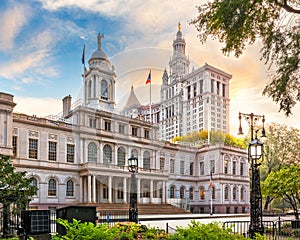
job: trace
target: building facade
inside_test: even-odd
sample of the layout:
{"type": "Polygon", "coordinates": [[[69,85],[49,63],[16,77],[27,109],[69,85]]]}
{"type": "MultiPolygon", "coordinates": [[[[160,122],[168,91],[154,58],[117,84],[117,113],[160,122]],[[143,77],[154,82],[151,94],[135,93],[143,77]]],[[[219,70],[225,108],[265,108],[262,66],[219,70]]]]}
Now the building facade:
{"type": "MultiPolygon", "coordinates": [[[[197,69],[190,70],[190,62],[188,57],[185,52],[186,43],[181,31],[179,23],[176,37],[173,41],[173,53],[169,63],[169,72],[165,68],[162,78],[162,83],[160,95],[160,102],[152,107],[151,116],[152,122],[158,124],[159,128],[158,138],[165,140],[170,140],[176,136],[188,135],[189,133],[196,132],[204,129],[218,131],[225,133],[229,133],[229,82],[232,76],[229,74],[217,68],[207,64],[197,69]]],[[[125,105],[124,111],[126,115],[130,115],[133,110],[138,115],[143,116],[146,120],[150,121],[150,111],[141,111],[146,106],[137,107],[138,101],[134,104],[130,105],[131,102],[125,105]]]]}
{"type": "MultiPolygon", "coordinates": [[[[137,156],[139,163],[137,176],[138,203],[150,203],[154,204],[169,203],[197,213],[208,212],[212,204],[215,213],[244,213],[249,204],[249,177],[246,150],[222,145],[206,145],[199,147],[184,146],[160,140],[158,126],[140,118],[134,118],[114,113],[115,75],[114,70],[102,49],[101,44],[102,36],[98,34],[98,47],[89,60],[89,68],[84,70],[84,100],[79,104],[72,104],[72,96],[66,96],[62,102],[63,114],[62,118],[55,120],[48,118],[42,118],[14,112],[15,103],[12,95],[0,92],[0,153],[12,156],[14,165],[18,171],[26,171],[28,175],[34,178],[33,184],[37,186],[38,190],[30,203],[31,208],[41,209],[58,208],[64,206],[83,203],[129,203],[130,173],[128,169],[128,157],[137,156]],[[212,173],[213,181],[210,186],[210,173],[212,173]]],[[[185,72],[188,64],[187,59],[177,72],[185,72]]],[[[175,49],[182,49],[185,41],[181,41],[181,45],[175,49]]]]}

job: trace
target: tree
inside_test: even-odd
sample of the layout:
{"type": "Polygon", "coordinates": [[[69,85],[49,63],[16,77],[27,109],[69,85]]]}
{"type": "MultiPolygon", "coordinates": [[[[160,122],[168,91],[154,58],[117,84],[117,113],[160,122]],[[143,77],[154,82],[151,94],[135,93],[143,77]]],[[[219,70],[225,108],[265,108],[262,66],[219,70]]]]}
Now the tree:
{"type": "Polygon", "coordinates": [[[236,57],[240,56],[248,44],[252,44],[259,40],[262,44],[261,52],[262,56],[261,58],[265,63],[275,67],[275,72],[270,75],[270,81],[264,89],[263,94],[269,96],[277,103],[279,103],[279,110],[282,110],[287,116],[291,114],[291,110],[300,98],[300,27],[299,20],[300,8],[298,0],[215,0],[198,7],[199,15],[189,23],[194,24],[199,33],[198,37],[203,44],[210,35],[226,45],[221,50],[225,55],[233,52],[236,57]]]}
{"type": "Polygon", "coordinates": [[[287,166],[282,168],[278,171],[270,173],[264,183],[263,188],[266,193],[273,196],[282,198],[291,205],[296,219],[300,219],[299,218],[298,208],[300,207],[300,180],[299,176],[300,168],[300,164],[295,165],[287,166]]]}
{"type": "MultiPolygon", "coordinates": [[[[266,128],[266,132],[267,138],[264,143],[264,160],[261,173],[262,173],[261,178],[263,182],[271,172],[278,171],[284,166],[293,164],[300,163],[299,149],[300,147],[300,131],[297,129],[288,127],[288,126],[275,123],[270,123],[266,128]]],[[[273,199],[273,197],[263,192],[265,196],[265,202],[264,209],[267,210],[269,205],[273,199]]]]}
{"type": "Polygon", "coordinates": [[[0,203],[2,204],[3,212],[3,235],[7,235],[8,225],[8,215],[11,210],[13,210],[15,214],[17,210],[18,211],[23,210],[28,203],[30,199],[36,192],[36,187],[32,185],[32,178],[26,178],[26,172],[17,172],[10,161],[10,157],[5,155],[0,155],[0,203]],[[16,208],[11,208],[9,207],[11,203],[15,204],[16,208]]]}

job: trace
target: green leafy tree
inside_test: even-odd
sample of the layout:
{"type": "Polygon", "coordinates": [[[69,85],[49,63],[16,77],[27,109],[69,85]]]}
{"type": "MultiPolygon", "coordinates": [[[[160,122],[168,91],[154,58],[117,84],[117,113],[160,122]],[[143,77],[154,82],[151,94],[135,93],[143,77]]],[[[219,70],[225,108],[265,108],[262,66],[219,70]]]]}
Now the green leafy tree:
{"type": "MultiPolygon", "coordinates": [[[[300,133],[299,129],[291,128],[285,125],[274,123],[270,123],[266,128],[267,139],[264,143],[264,160],[261,173],[261,178],[263,182],[271,172],[280,170],[282,166],[289,165],[296,163],[300,163],[299,148],[300,150],[300,133]]],[[[267,210],[273,198],[272,196],[267,194],[263,192],[265,198],[265,202],[264,209],[267,210]]]]}
{"type": "Polygon", "coordinates": [[[246,148],[246,144],[245,139],[243,139],[237,138],[229,134],[226,134],[222,132],[218,131],[212,131],[208,132],[207,130],[203,130],[198,132],[193,132],[185,136],[177,136],[172,139],[171,142],[182,142],[195,143],[204,144],[208,142],[208,138],[210,138],[210,144],[224,143],[225,145],[238,147],[242,148],[246,148]]]}
{"type": "Polygon", "coordinates": [[[285,112],[286,115],[291,114],[291,109],[300,99],[300,34],[300,26],[299,21],[300,7],[299,0],[214,0],[198,7],[199,15],[190,22],[195,25],[199,33],[199,38],[202,43],[206,41],[209,35],[225,44],[221,51],[225,54],[233,52],[236,57],[240,56],[248,45],[258,41],[262,43],[261,53],[262,55],[261,60],[265,60],[265,63],[275,67],[275,71],[270,76],[270,81],[265,88],[263,93],[270,97],[277,103],[279,103],[279,109],[285,112]]]}
{"type": "Polygon", "coordinates": [[[278,171],[270,173],[267,178],[262,185],[263,191],[270,195],[275,197],[284,198],[286,202],[290,204],[290,205],[294,211],[295,218],[299,220],[299,214],[297,210],[300,208],[300,180],[299,176],[300,170],[300,164],[295,165],[285,166],[278,171]]]}
{"type": "Polygon", "coordinates": [[[13,166],[9,156],[3,155],[0,154],[0,190],[1,188],[0,195],[0,201],[4,206],[8,206],[12,202],[18,206],[18,209],[24,209],[30,199],[31,195],[32,197],[36,192],[36,187],[32,186],[32,178],[26,177],[26,172],[18,172],[13,166]]]}

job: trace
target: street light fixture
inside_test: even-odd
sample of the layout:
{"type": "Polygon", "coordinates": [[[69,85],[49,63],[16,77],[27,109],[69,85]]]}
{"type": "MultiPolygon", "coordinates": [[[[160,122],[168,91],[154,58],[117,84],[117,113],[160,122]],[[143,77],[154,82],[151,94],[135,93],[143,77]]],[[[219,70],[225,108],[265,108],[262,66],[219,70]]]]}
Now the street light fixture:
{"type": "Polygon", "coordinates": [[[137,187],[135,173],[137,172],[138,168],[138,158],[133,156],[132,157],[128,159],[128,168],[130,173],[131,171],[131,179],[130,198],[129,219],[130,222],[133,222],[138,223],[138,217],[137,198],[137,187]]]}
{"type": "Polygon", "coordinates": [[[264,115],[254,115],[253,113],[249,114],[239,113],[239,121],[240,125],[238,134],[243,134],[241,124],[241,120],[243,116],[250,126],[251,137],[251,141],[248,148],[248,160],[251,165],[251,170],[252,178],[251,182],[250,203],[250,225],[249,230],[250,238],[254,238],[256,233],[258,233],[262,235],[264,231],[264,227],[262,221],[262,197],[260,185],[260,174],[258,168],[263,160],[263,144],[258,140],[257,135],[259,128],[256,131],[254,128],[257,122],[262,118],[262,133],[261,137],[265,139],[266,135],[264,125],[265,119],[264,115]],[[253,137],[254,129],[255,131],[255,138],[253,137]]]}

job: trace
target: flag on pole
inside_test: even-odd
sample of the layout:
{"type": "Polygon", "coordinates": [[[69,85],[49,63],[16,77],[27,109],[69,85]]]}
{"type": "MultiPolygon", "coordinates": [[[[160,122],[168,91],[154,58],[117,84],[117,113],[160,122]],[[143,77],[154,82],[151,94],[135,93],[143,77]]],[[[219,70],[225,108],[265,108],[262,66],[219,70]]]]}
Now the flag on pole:
{"type": "Polygon", "coordinates": [[[83,49],[82,56],[81,60],[83,65],[85,65],[85,45],[84,43],[83,49]]]}
{"type": "Polygon", "coordinates": [[[211,189],[213,187],[212,176],[212,170],[210,173],[210,182],[209,185],[211,189]]]}
{"type": "Polygon", "coordinates": [[[151,83],[151,69],[148,76],[148,77],[146,81],[146,84],[151,83]]]}

